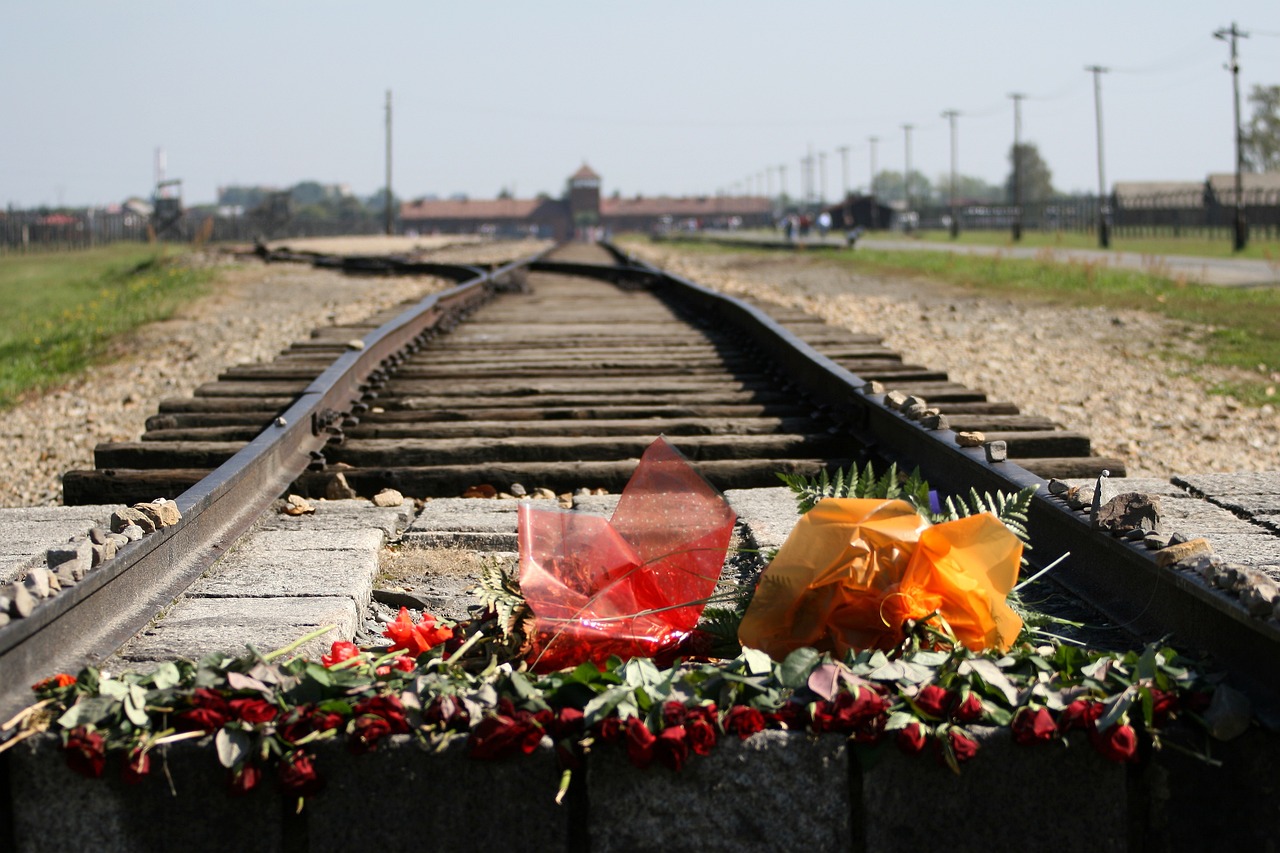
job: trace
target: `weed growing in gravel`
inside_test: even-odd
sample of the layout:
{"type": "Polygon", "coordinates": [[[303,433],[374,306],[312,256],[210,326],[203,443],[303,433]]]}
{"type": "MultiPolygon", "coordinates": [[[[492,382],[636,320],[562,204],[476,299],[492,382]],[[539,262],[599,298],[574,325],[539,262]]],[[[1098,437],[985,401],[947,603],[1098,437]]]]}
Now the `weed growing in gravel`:
{"type": "Polygon", "coordinates": [[[200,292],[211,274],[184,266],[162,248],[133,245],[117,245],[81,252],[0,257],[0,300],[6,308],[0,315],[0,409],[14,405],[23,394],[47,390],[101,358],[119,336],[143,324],[168,317],[183,302],[200,292]]]}

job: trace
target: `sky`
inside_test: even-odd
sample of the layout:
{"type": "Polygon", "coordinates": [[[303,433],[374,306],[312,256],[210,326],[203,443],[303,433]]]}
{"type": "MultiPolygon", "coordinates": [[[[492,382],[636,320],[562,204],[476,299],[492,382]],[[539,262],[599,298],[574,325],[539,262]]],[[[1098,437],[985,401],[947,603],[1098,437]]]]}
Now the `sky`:
{"type": "Polygon", "coordinates": [[[187,205],[214,202],[219,186],[342,182],[363,197],[384,186],[386,92],[392,91],[392,188],[401,198],[457,194],[490,199],[506,187],[520,197],[562,193],[566,178],[585,161],[601,175],[605,194],[686,195],[778,190],[784,165],[787,191],[798,194],[802,157],[825,153],[827,197],[869,182],[873,135],[877,169],[904,169],[909,125],[911,166],[935,181],[950,169],[950,130],[942,111],[957,110],[958,169],[994,184],[1006,180],[1014,131],[1014,93],[1021,93],[1021,139],[1037,146],[1059,190],[1097,190],[1098,170],[1093,65],[1101,65],[1105,180],[1199,180],[1235,168],[1229,45],[1212,34],[1236,22],[1250,36],[1239,41],[1242,111],[1252,85],[1280,85],[1280,3],[1275,0],[1073,0],[863,2],[859,0],[549,0],[306,2],[271,0],[195,3],[182,0],[6,0],[0,43],[0,206],[101,205],[153,192],[158,148],[187,205]]]}

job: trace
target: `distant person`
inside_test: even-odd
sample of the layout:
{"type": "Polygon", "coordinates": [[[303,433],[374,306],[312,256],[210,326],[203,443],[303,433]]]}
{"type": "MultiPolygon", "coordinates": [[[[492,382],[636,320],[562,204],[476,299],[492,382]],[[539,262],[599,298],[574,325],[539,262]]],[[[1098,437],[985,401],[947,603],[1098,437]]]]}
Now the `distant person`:
{"type": "Polygon", "coordinates": [[[829,212],[824,210],[817,216],[817,224],[821,238],[825,238],[830,230],[832,222],[829,212]]]}

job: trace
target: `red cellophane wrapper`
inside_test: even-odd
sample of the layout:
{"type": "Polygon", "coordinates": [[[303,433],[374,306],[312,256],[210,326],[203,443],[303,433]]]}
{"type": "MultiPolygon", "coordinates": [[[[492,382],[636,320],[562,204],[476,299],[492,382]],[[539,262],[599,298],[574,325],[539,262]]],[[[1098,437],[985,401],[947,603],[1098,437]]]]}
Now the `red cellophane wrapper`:
{"type": "Polygon", "coordinates": [[[578,512],[537,508],[525,502],[519,508],[520,587],[535,618],[529,661],[535,670],[545,672],[574,666],[585,661],[603,663],[609,656],[648,657],[675,648],[695,626],[720,576],[736,517],[719,491],[704,480],[670,444],[660,437],[647,449],[624,490],[611,520],[578,512]]]}

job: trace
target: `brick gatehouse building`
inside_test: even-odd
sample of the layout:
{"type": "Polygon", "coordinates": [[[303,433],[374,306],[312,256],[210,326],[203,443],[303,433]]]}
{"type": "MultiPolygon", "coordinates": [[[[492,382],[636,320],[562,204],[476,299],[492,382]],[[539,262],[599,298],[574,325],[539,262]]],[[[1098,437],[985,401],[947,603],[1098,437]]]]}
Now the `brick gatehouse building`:
{"type": "Polygon", "coordinates": [[[585,163],[567,181],[563,198],[469,200],[465,199],[435,200],[424,199],[400,205],[400,227],[403,232],[457,234],[487,233],[502,236],[531,235],[564,240],[599,228],[607,232],[650,231],[663,226],[679,227],[683,223],[695,223],[700,227],[725,227],[735,218],[741,227],[772,226],[772,207],[769,198],[758,196],[643,197],[601,197],[601,177],[585,163]]]}

